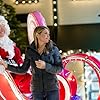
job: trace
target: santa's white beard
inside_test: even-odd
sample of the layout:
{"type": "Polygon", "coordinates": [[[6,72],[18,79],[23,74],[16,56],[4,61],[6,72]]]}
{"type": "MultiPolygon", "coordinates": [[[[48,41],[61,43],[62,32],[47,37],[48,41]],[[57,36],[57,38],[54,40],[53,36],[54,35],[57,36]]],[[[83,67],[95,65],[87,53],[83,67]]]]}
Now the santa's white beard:
{"type": "Polygon", "coordinates": [[[0,37],[0,47],[3,48],[7,53],[8,51],[8,55],[9,54],[7,58],[10,59],[12,59],[14,56],[15,55],[14,50],[14,43],[8,36],[4,35],[4,37],[0,37]]]}

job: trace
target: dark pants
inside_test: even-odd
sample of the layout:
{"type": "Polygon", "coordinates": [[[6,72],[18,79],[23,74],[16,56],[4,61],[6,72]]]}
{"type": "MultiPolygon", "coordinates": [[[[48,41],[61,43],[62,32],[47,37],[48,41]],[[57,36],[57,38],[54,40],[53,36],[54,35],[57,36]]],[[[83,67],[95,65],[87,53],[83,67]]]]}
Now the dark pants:
{"type": "Polygon", "coordinates": [[[54,91],[43,92],[37,93],[38,92],[33,92],[33,100],[59,100],[59,91],[58,90],[54,90],[54,91]]]}

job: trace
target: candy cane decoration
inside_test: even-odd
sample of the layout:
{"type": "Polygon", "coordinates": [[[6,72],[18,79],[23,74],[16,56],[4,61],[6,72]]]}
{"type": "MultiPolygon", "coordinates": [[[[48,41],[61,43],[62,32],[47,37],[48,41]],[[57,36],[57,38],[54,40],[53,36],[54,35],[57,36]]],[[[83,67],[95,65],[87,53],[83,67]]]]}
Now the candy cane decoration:
{"type": "Polygon", "coordinates": [[[6,71],[2,65],[0,65],[0,69],[1,68],[5,70],[2,70],[2,73],[0,70],[0,100],[30,100],[22,94],[17,87],[12,77],[8,71],[6,71]]]}
{"type": "MultiPolygon", "coordinates": [[[[74,55],[67,56],[63,58],[63,63],[65,67],[69,62],[74,61],[80,61],[85,62],[90,65],[95,72],[96,72],[99,82],[99,88],[100,86],[100,61],[94,57],[92,56],[90,56],[86,54],[72,54],[74,55]]],[[[100,100],[100,93],[98,93],[98,100],[100,100]]]]}
{"type": "Polygon", "coordinates": [[[47,26],[44,18],[41,13],[42,12],[36,11],[33,12],[28,14],[27,20],[27,24],[28,36],[29,44],[32,43],[32,42],[34,39],[33,35],[34,31],[34,29],[38,26],[47,26]]]}

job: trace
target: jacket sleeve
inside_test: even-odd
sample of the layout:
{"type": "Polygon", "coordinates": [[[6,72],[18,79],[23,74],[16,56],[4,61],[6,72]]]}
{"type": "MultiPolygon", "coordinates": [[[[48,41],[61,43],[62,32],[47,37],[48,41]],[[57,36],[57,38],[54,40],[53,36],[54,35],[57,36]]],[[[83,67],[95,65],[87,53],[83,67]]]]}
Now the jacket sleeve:
{"type": "Polygon", "coordinates": [[[46,69],[45,70],[50,73],[55,74],[57,74],[61,72],[63,68],[63,66],[61,56],[57,47],[55,47],[53,51],[54,53],[53,58],[54,56],[54,64],[46,63],[46,69]]]}
{"type": "Polygon", "coordinates": [[[28,57],[28,53],[25,54],[25,59],[22,66],[21,67],[18,63],[18,66],[15,67],[14,65],[9,65],[8,63],[8,67],[7,70],[11,71],[12,73],[23,74],[27,72],[30,66],[30,58],[28,57]]]}

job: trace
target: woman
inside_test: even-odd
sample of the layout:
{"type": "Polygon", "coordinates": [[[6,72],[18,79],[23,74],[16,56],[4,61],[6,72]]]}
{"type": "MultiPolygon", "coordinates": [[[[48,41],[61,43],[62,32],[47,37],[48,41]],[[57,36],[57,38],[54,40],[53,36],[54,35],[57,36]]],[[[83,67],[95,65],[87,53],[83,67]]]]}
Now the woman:
{"type": "MultiPolygon", "coordinates": [[[[2,16],[0,16],[0,55],[1,59],[5,60],[10,66],[10,64],[12,65],[13,63],[13,66],[17,66],[17,63],[20,67],[22,65],[23,61],[21,57],[21,53],[18,47],[16,47],[16,44],[8,37],[10,33],[10,28],[6,19],[2,16]]],[[[28,95],[29,94],[30,96],[31,90],[30,92],[30,87],[31,75],[27,73],[28,74],[22,75],[20,75],[12,73],[10,74],[12,75],[15,82],[17,86],[20,90],[21,92],[28,95]]]]}
{"type": "MultiPolygon", "coordinates": [[[[59,92],[58,81],[56,75],[58,73],[62,70],[63,66],[62,67],[62,62],[60,54],[58,49],[54,43],[50,40],[50,33],[48,28],[44,26],[39,26],[35,28],[34,33],[34,40],[30,46],[28,47],[25,55],[25,59],[22,67],[18,67],[10,66],[8,64],[8,68],[7,69],[16,73],[26,73],[30,65],[31,65],[32,69],[32,86],[33,100],[44,100],[44,97],[47,100],[59,100],[59,92]]],[[[6,67],[7,67],[3,62],[0,62],[2,64],[6,67]]]]}

